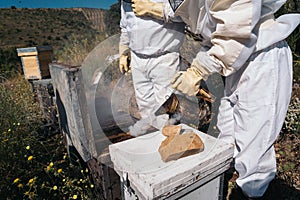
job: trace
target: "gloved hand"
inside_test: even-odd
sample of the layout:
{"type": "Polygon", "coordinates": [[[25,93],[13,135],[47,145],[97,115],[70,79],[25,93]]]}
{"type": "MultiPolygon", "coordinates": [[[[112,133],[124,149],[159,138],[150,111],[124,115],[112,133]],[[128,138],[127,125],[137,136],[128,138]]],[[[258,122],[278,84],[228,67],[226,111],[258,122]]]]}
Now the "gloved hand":
{"type": "Polygon", "coordinates": [[[153,2],[150,0],[132,0],[132,9],[136,16],[149,16],[158,19],[163,19],[163,3],[157,2],[153,2]]]}
{"type": "Polygon", "coordinates": [[[122,74],[128,72],[130,69],[130,50],[128,46],[121,44],[119,46],[119,52],[120,56],[119,61],[119,69],[122,74]]]}
{"type": "Polygon", "coordinates": [[[191,67],[186,70],[188,71],[181,71],[177,72],[171,81],[171,87],[189,96],[195,96],[199,91],[200,84],[203,77],[200,71],[196,67],[192,66],[191,67]]]}
{"type": "Polygon", "coordinates": [[[119,68],[121,73],[123,74],[129,71],[130,69],[129,60],[129,56],[125,55],[121,55],[119,61],[119,68]]]}
{"type": "Polygon", "coordinates": [[[210,68],[218,68],[218,63],[212,59],[210,57],[206,52],[199,52],[196,57],[193,61],[190,68],[187,69],[187,71],[181,71],[176,74],[173,78],[171,82],[171,86],[175,89],[189,96],[194,96],[198,94],[200,90],[199,89],[201,82],[202,79],[205,80],[207,79],[209,75],[213,72],[210,68]]]}

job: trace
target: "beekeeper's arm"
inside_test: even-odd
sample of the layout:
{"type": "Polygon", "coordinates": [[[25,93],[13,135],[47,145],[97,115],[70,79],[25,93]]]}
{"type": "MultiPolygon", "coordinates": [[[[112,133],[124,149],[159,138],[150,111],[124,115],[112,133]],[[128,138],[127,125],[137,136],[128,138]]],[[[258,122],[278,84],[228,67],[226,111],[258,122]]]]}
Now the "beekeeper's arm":
{"type": "Polygon", "coordinates": [[[152,17],[158,19],[163,19],[163,2],[154,2],[150,0],[132,0],[132,9],[136,16],[147,16],[152,17]]]}
{"type": "Polygon", "coordinates": [[[127,31],[127,24],[124,7],[123,6],[123,0],[121,3],[121,15],[120,26],[121,32],[119,46],[119,56],[120,54],[119,63],[119,69],[122,74],[128,72],[130,69],[130,61],[129,63],[130,58],[129,39],[129,37],[127,31]]]}
{"type": "Polygon", "coordinates": [[[192,70],[188,70],[184,72],[178,72],[172,80],[172,87],[190,96],[197,94],[201,79],[206,80],[209,75],[216,72],[222,75],[227,76],[240,69],[254,51],[257,38],[254,29],[260,17],[261,9],[261,0],[255,0],[251,1],[247,0],[215,0],[209,11],[213,19],[216,23],[216,28],[214,33],[212,34],[210,43],[213,45],[205,51],[199,51],[197,55],[193,60],[191,67],[192,70]]]}
{"type": "Polygon", "coordinates": [[[174,12],[171,8],[170,4],[169,4],[168,0],[163,0],[160,2],[154,2],[150,0],[132,0],[132,9],[136,16],[145,16],[152,17],[156,19],[167,21],[178,22],[182,22],[181,18],[178,16],[174,16],[174,12]]]}

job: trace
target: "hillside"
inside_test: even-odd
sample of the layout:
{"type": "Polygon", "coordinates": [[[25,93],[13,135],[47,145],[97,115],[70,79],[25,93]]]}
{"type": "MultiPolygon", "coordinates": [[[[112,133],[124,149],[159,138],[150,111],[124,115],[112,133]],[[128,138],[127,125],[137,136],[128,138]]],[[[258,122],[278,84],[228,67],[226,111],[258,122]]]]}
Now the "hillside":
{"type": "Polygon", "coordinates": [[[54,53],[54,59],[57,60],[60,55],[68,49],[68,50],[76,48],[83,43],[88,46],[89,50],[92,49],[95,42],[100,41],[109,35],[115,33],[118,29],[112,29],[112,27],[118,27],[119,17],[115,15],[111,17],[111,9],[109,10],[90,8],[46,9],[11,8],[0,9],[0,73],[10,73],[12,71],[21,71],[21,66],[20,59],[17,55],[16,48],[44,45],[49,45],[53,47],[54,53]],[[108,28],[105,24],[109,24],[108,28]]]}
{"type": "Polygon", "coordinates": [[[98,9],[84,9],[80,8],[60,9],[29,9],[26,8],[22,9],[0,9],[0,17],[1,21],[0,26],[0,48],[11,47],[18,47],[42,45],[51,45],[55,48],[60,48],[62,44],[72,35],[78,35],[82,36],[87,35],[95,35],[105,32],[104,17],[106,10],[98,9]]]}

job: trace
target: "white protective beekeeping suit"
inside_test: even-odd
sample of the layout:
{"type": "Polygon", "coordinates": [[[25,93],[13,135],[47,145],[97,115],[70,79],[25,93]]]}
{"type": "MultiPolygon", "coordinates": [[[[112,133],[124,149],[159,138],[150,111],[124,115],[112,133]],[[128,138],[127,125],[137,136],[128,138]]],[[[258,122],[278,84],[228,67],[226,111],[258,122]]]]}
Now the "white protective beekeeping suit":
{"type": "MultiPolygon", "coordinates": [[[[120,24],[121,30],[120,44],[129,47],[131,52],[131,62],[130,64],[135,92],[137,102],[142,119],[137,122],[134,126],[130,127],[130,134],[135,136],[144,134],[149,126],[155,124],[155,128],[163,126],[167,119],[165,115],[158,120],[158,117],[154,116],[154,111],[162,105],[171,95],[173,90],[170,86],[170,80],[179,69],[179,50],[184,38],[184,23],[168,23],[163,20],[159,20],[148,17],[136,17],[132,10],[132,4],[122,1],[121,8],[121,20],[120,24]]],[[[153,2],[163,2],[163,0],[153,0],[153,2]]]]}
{"type": "Polygon", "coordinates": [[[220,105],[218,118],[219,138],[235,145],[235,169],[239,172],[239,177],[236,182],[248,197],[259,197],[263,195],[276,172],[276,159],[273,144],[280,131],[285,118],[291,96],[292,84],[292,56],[291,51],[284,39],[296,28],[300,21],[300,14],[288,14],[275,19],[274,14],[285,2],[285,0],[186,0],[177,2],[178,9],[173,10],[167,2],[165,6],[165,15],[167,19],[179,15],[194,33],[201,34],[204,39],[202,48],[194,60],[205,76],[216,72],[226,76],[225,92],[220,105]]]}

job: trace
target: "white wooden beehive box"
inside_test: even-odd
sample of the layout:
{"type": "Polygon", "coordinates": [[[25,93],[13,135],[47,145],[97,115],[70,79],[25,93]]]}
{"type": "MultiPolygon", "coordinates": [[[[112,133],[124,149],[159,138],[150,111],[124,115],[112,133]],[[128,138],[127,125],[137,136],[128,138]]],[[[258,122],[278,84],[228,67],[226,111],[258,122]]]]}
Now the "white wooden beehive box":
{"type": "Polygon", "coordinates": [[[126,177],[130,183],[130,186],[134,192],[138,199],[175,199],[188,193],[204,185],[219,176],[230,167],[233,155],[233,145],[226,143],[215,138],[190,127],[184,124],[181,124],[183,129],[191,129],[200,136],[205,145],[204,150],[200,153],[165,163],[161,159],[158,150],[161,143],[165,138],[160,131],[155,132],[122,142],[110,145],[109,148],[111,158],[115,170],[119,175],[122,178],[126,177]]]}

